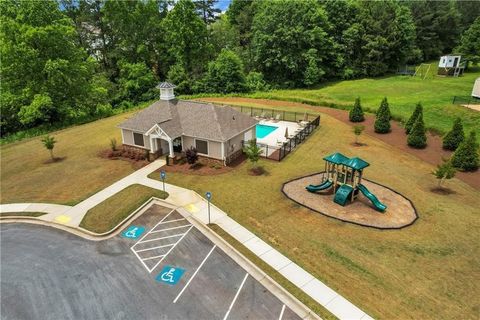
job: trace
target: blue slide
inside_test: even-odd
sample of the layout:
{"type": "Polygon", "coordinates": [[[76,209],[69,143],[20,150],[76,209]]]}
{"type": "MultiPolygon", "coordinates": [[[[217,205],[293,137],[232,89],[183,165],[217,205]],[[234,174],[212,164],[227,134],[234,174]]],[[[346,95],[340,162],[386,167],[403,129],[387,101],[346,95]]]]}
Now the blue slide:
{"type": "Polygon", "coordinates": [[[380,202],[377,197],[368,190],[364,185],[360,184],[359,183],[358,187],[361,192],[369,199],[378,211],[383,212],[387,209],[387,206],[380,202]]]}
{"type": "Polygon", "coordinates": [[[326,180],[326,181],[319,185],[310,185],[305,188],[310,192],[315,192],[327,189],[331,187],[333,183],[332,181],[326,180]]]}
{"type": "Polygon", "coordinates": [[[344,184],[337,189],[337,190],[335,194],[334,201],[334,202],[343,206],[345,206],[353,189],[350,185],[344,184]]]}

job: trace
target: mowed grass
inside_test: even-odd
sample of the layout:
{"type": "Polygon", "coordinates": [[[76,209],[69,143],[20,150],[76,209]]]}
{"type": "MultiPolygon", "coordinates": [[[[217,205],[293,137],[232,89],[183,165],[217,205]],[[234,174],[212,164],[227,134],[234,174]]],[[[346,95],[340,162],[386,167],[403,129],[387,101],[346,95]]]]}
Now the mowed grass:
{"type": "Polygon", "coordinates": [[[156,197],[161,199],[165,199],[168,197],[168,193],[138,184],[134,184],[126,188],[89,210],[80,223],[80,227],[84,228],[90,231],[98,233],[103,233],[111,230],[115,227],[145,202],[152,197],[156,197]]]}
{"type": "MultiPolygon", "coordinates": [[[[371,137],[363,136],[364,147],[351,147],[354,136],[349,126],[326,115],[322,115],[321,127],[281,163],[261,159],[260,163],[267,171],[268,175],[256,177],[246,174],[250,164],[244,163],[232,172],[215,176],[199,176],[171,173],[168,177],[169,183],[193,189],[201,195],[210,190],[213,195],[213,202],[236,220],[375,318],[386,319],[459,319],[477,319],[480,309],[478,278],[480,274],[480,252],[478,244],[480,193],[456,178],[446,183],[455,193],[444,197],[429,191],[437,183],[431,172],[434,167],[371,137]],[[360,156],[372,164],[365,172],[365,177],[393,188],[413,201],[420,217],[413,226],[400,230],[381,231],[341,222],[313,212],[298,205],[284,197],[280,191],[283,183],[293,178],[324,170],[322,157],[336,151],[341,152],[348,156],[360,156]]],[[[156,173],[151,178],[158,178],[156,173]]]]}
{"type": "Polygon", "coordinates": [[[424,80],[418,77],[400,76],[391,76],[379,78],[370,78],[346,81],[330,82],[318,88],[312,89],[278,90],[267,92],[257,92],[246,96],[254,98],[261,98],[292,101],[306,103],[314,105],[335,107],[349,109],[353,104],[356,97],[360,97],[363,107],[372,113],[377,110],[383,97],[387,96],[392,114],[396,119],[408,119],[414,109],[417,102],[421,102],[424,107],[424,119],[427,127],[441,133],[445,133],[449,131],[456,117],[460,117],[463,121],[466,130],[475,130],[480,137],[480,112],[457,105],[452,104],[453,96],[461,96],[466,97],[470,96],[476,78],[480,77],[480,68],[476,68],[460,77],[440,77],[433,74],[436,70],[434,62],[429,76],[424,80]]]}
{"type": "Polygon", "coordinates": [[[103,159],[97,156],[99,151],[110,148],[109,143],[110,138],[115,138],[120,146],[122,141],[120,130],[115,126],[131,115],[131,112],[55,132],[51,134],[58,141],[54,149],[55,156],[65,159],[52,163],[44,163],[50,159],[49,152],[44,147],[39,137],[1,146],[1,203],[28,202],[43,202],[73,205],[134,171],[132,165],[126,161],[103,159]]]}

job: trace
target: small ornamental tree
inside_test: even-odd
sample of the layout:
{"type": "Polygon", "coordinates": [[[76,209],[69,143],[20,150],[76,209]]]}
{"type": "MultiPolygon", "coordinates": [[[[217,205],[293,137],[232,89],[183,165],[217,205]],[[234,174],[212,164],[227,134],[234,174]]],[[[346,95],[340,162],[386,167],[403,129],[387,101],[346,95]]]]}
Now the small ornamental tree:
{"type": "Polygon", "coordinates": [[[390,123],[391,115],[388,102],[386,96],[382,101],[380,106],[376,114],[376,119],[374,125],[374,129],[376,133],[386,133],[390,132],[390,127],[391,129],[390,123]]]}
{"type": "Polygon", "coordinates": [[[188,164],[193,165],[198,161],[198,154],[196,148],[194,148],[193,146],[188,149],[187,149],[185,153],[187,161],[188,164]]]}
{"type": "Polygon", "coordinates": [[[416,107],[410,118],[408,120],[405,125],[405,128],[406,134],[409,134],[416,120],[419,116],[420,115],[422,115],[422,120],[423,118],[423,108],[421,104],[422,103],[417,103],[416,107]]]}
{"type": "Polygon", "coordinates": [[[355,135],[355,144],[358,144],[358,139],[360,135],[361,135],[365,128],[365,126],[361,125],[356,125],[353,127],[353,131],[355,135]]]}
{"type": "Polygon", "coordinates": [[[460,118],[456,118],[456,119],[451,130],[444,136],[443,141],[443,148],[447,150],[455,151],[460,144],[460,143],[464,141],[465,137],[465,136],[462,123],[460,118]]]}
{"type": "Polygon", "coordinates": [[[52,160],[55,160],[53,153],[53,150],[56,143],[57,142],[54,137],[47,135],[41,140],[46,149],[50,151],[50,155],[52,160]]]}
{"type": "Polygon", "coordinates": [[[475,132],[471,131],[469,136],[460,144],[454,153],[452,157],[452,162],[453,166],[464,171],[474,171],[478,169],[480,165],[479,147],[476,138],[475,132]]]}
{"type": "Polygon", "coordinates": [[[425,148],[427,144],[427,140],[424,123],[423,120],[423,116],[421,113],[416,120],[408,136],[407,141],[408,145],[414,148],[420,149],[425,148]]]}
{"type": "Polygon", "coordinates": [[[349,120],[352,122],[362,122],[365,120],[364,115],[363,109],[362,109],[360,101],[360,97],[356,98],[355,103],[352,109],[350,110],[349,115],[349,120]]]}
{"type": "Polygon", "coordinates": [[[256,141],[252,139],[251,141],[250,139],[248,146],[244,147],[244,151],[247,157],[252,164],[254,169],[255,169],[258,161],[263,151],[256,143],[256,141]]]}
{"type": "Polygon", "coordinates": [[[456,170],[454,166],[452,164],[451,160],[447,159],[442,159],[443,162],[436,167],[438,168],[431,173],[438,179],[438,187],[442,188],[442,185],[445,180],[453,178],[455,176],[456,170]]]}

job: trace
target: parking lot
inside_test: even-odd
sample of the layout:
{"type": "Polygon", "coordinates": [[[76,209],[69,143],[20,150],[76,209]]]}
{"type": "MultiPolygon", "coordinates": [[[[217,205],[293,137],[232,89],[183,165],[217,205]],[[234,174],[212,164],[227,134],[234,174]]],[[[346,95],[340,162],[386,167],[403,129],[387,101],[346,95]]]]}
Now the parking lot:
{"type": "Polygon", "coordinates": [[[101,318],[120,319],[301,319],[296,314],[198,229],[177,211],[155,204],[129,225],[118,235],[110,239],[96,242],[86,240],[52,228],[19,224],[1,224],[1,319],[97,319],[101,318]]]}

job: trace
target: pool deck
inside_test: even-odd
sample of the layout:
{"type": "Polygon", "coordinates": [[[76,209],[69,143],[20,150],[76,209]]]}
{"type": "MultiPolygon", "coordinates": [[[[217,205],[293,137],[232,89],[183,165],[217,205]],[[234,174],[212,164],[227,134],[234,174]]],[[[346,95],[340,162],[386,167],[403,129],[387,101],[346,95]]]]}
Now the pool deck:
{"type": "Polygon", "coordinates": [[[257,138],[257,142],[261,144],[265,144],[273,146],[277,146],[277,142],[286,142],[285,133],[286,129],[288,128],[288,134],[293,135],[298,128],[300,128],[299,124],[295,122],[285,121],[277,121],[277,122],[269,120],[261,120],[258,124],[278,127],[279,128],[273,131],[263,138],[257,138]]]}

